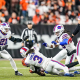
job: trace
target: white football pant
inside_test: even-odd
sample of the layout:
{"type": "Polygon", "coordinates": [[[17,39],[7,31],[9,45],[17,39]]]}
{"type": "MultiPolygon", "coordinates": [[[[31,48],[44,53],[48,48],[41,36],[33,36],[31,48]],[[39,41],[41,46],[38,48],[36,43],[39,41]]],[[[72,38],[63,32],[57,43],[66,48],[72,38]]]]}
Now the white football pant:
{"type": "Polygon", "coordinates": [[[13,59],[9,53],[5,50],[1,51],[0,52],[0,56],[4,58],[4,59],[8,59],[9,60],[11,65],[16,72],[17,70],[17,68],[15,63],[13,59]]]}

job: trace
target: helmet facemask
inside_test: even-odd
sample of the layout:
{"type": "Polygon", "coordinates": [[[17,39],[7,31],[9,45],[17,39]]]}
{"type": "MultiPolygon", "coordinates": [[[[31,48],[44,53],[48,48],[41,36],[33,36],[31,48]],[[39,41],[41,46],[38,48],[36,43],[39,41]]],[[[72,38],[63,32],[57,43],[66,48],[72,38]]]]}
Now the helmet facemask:
{"type": "Polygon", "coordinates": [[[64,32],[64,28],[63,25],[57,25],[55,26],[53,31],[56,36],[58,37],[64,32]]]}
{"type": "Polygon", "coordinates": [[[0,25],[1,29],[1,31],[6,34],[10,31],[10,27],[8,23],[1,23],[1,27],[0,25]]]}

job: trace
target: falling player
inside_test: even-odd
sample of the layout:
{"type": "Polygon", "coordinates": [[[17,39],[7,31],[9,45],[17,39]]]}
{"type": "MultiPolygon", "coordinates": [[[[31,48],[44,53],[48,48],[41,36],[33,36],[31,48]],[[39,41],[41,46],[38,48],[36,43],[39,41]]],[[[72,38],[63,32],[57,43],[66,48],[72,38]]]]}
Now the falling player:
{"type": "Polygon", "coordinates": [[[28,47],[24,47],[20,49],[20,54],[24,57],[26,58],[24,59],[22,64],[25,66],[29,66],[27,65],[41,67],[42,68],[49,73],[54,73],[59,75],[60,73],[57,69],[63,70],[65,72],[64,75],[65,76],[71,76],[71,77],[75,75],[69,73],[68,67],[59,62],[54,60],[55,59],[45,57],[45,56],[36,49],[36,47],[34,47],[30,49],[26,48],[28,47]],[[23,50],[23,48],[24,48],[24,49],[23,50]],[[26,55],[27,55],[27,56],[26,57],[26,55]]]}

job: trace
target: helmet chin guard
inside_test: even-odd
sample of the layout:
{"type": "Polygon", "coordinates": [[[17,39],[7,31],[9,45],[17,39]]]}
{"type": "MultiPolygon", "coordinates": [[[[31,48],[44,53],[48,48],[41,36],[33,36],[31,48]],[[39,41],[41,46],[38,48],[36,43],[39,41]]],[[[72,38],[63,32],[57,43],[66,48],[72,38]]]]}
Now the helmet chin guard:
{"type": "Polygon", "coordinates": [[[56,25],[53,30],[54,34],[58,33],[57,37],[59,37],[64,31],[64,26],[62,25],[56,25]]]}

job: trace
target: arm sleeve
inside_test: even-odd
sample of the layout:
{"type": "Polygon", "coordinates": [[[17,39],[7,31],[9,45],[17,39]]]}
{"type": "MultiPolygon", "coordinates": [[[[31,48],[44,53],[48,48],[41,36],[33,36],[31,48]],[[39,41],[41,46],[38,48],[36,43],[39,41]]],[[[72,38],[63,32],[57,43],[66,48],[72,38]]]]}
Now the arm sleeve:
{"type": "Polygon", "coordinates": [[[8,39],[14,42],[22,42],[22,39],[18,38],[14,38],[13,36],[10,37],[12,38],[8,39]]]}
{"type": "Polygon", "coordinates": [[[68,39],[64,39],[61,43],[60,41],[60,45],[67,45],[68,43],[68,39]]]}
{"type": "Polygon", "coordinates": [[[80,25],[79,23],[73,33],[73,35],[76,35],[80,30],[80,25]]]}
{"type": "Polygon", "coordinates": [[[38,43],[37,37],[37,33],[34,31],[35,42],[38,43]]]}

